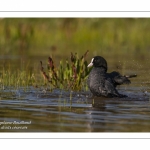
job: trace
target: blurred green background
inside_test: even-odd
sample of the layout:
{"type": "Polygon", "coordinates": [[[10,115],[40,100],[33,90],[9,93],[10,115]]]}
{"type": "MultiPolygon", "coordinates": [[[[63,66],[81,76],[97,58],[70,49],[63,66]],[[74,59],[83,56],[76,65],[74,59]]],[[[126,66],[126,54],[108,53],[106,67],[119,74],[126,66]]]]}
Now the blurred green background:
{"type": "Polygon", "coordinates": [[[0,18],[0,55],[18,55],[33,56],[56,55],[61,57],[71,53],[69,52],[76,52],[80,54],[84,52],[89,48],[91,55],[101,54],[102,55],[112,55],[132,54],[149,52],[150,48],[150,19],[148,18],[137,19],[133,18],[0,18]]]}

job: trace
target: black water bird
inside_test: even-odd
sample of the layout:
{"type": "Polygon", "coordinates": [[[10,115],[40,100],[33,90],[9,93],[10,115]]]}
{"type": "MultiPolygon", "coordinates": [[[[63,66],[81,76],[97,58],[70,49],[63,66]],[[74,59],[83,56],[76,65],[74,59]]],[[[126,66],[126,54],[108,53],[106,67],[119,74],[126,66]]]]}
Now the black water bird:
{"type": "Polygon", "coordinates": [[[107,63],[105,59],[103,57],[99,56],[96,56],[92,58],[91,62],[88,66],[88,67],[93,66],[93,67],[88,77],[87,83],[90,90],[94,96],[114,97],[128,97],[125,95],[119,94],[116,88],[118,84],[119,85],[124,84],[129,84],[131,83],[129,79],[127,78],[135,77],[136,75],[127,76],[123,76],[119,73],[115,71],[111,72],[112,73],[107,73],[107,63]]]}

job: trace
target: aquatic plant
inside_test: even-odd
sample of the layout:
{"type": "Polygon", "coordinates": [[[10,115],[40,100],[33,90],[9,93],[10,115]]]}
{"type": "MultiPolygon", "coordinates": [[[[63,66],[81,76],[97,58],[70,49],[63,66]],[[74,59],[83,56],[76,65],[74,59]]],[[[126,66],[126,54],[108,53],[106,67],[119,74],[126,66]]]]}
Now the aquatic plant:
{"type": "Polygon", "coordinates": [[[44,69],[43,65],[41,60],[40,62],[41,67],[40,69],[44,78],[45,83],[50,83],[51,88],[59,88],[69,90],[82,90],[85,85],[85,81],[87,77],[88,73],[89,75],[90,70],[91,69],[87,68],[88,63],[87,62],[85,59],[89,51],[87,50],[84,55],[80,58],[76,52],[74,55],[71,51],[70,62],[67,59],[64,65],[64,62],[62,61],[61,60],[58,67],[55,67],[54,62],[52,58],[53,57],[48,57],[48,61],[47,68],[48,69],[47,74],[44,70],[44,69]]]}
{"type": "Polygon", "coordinates": [[[71,53],[70,60],[66,60],[65,62],[61,60],[57,68],[52,58],[53,57],[48,57],[47,65],[46,69],[48,70],[44,69],[42,61],[40,61],[40,69],[44,78],[44,86],[43,83],[42,78],[39,77],[39,74],[36,74],[35,70],[29,71],[31,70],[27,67],[29,66],[25,67],[15,70],[10,67],[8,68],[4,66],[3,67],[0,72],[0,90],[4,90],[7,87],[12,87],[15,89],[23,88],[26,89],[31,86],[40,88],[43,87],[49,90],[54,90],[52,89],[57,88],[65,90],[82,90],[86,88],[86,81],[85,83],[88,73],[89,75],[90,70],[91,69],[87,68],[88,63],[85,59],[87,55],[88,51],[86,51],[86,53],[81,57],[79,57],[76,52],[75,54],[71,53]]]}
{"type": "Polygon", "coordinates": [[[3,69],[1,73],[0,71],[0,90],[5,90],[6,87],[13,87],[13,89],[20,89],[18,88],[23,87],[25,89],[29,86],[33,86],[37,85],[37,79],[35,77],[34,73],[29,74],[27,71],[23,70],[18,70],[14,71],[8,70],[4,68],[3,69]]]}

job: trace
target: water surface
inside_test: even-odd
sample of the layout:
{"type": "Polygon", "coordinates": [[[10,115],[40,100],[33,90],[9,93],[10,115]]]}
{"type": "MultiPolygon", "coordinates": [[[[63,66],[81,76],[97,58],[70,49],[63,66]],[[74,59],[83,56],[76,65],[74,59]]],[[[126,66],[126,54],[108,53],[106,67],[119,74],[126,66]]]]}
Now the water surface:
{"type": "Polygon", "coordinates": [[[79,92],[56,89],[51,92],[43,87],[37,88],[30,87],[27,89],[23,87],[18,89],[14,89],[14,87],[6,87],[0,89],[0,132],[149,132],[150,130],[150,88],[149,90],[150,82],[149,77],[150,73],[149,66],[149,61],[145,58],[142,63],[137,60],[122,61],[114,60],[108,60],[109,71],[117,70],[123,74],[138,74],[137,78],[131,79],[132,83],[130,85],[126,85],[118,87],[119,92],[128,96],[127,98],[114,98],[92,97],[90,91],[83,91],[79,92]]]}
{"type": "Polygon", "coordinates": [[[121,132],[126,131],[128,132],[133,131],[140,132],[138,131],[149,132],[150,130],[150,105],[149,96],[143,93],[139,93],[137,88],[132,87],[130,91],[124,91],[124,88],[118,90],[122,93],[124,93],[130,97],[126,98],[113,98],[91,97],[90,92],[72,92],[62,91],[57,89],[52,92],[46,91],[42,89],[35,89],[31,88],[27,92],[22,89],[18,90],[7,90],[1,94],[0,107],[1,132],[6,131],[10,132],[12,131],[19,132],[17,131],[28,132],[44,132],[105,132],[121,132]]]}

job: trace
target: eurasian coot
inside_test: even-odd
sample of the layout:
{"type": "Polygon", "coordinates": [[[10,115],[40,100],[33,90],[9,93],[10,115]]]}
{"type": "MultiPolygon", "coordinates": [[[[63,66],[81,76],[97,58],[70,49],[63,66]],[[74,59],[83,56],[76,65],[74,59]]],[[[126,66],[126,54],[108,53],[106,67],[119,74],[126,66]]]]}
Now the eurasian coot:
{"type": "Polygon", "coordinates": [[[87,83],[90,90],[93,94],[95,96],[115,97],[128,97],[125,95],[119,94],[117,90],[116,91],[116,86],[119,85],[123,84],[127,84],[131,83],[129,79],[127,79],[131,76],[126,77],[126,76],[119,75],[121,74],[115,71],[110,73],[107,73],[107,63],[105,59],[103,57],[99,56],[96,56],[92,58],[91,62],[88,66],[88,67],[93,66],[93,67],[88,77],[87,83]]]}

